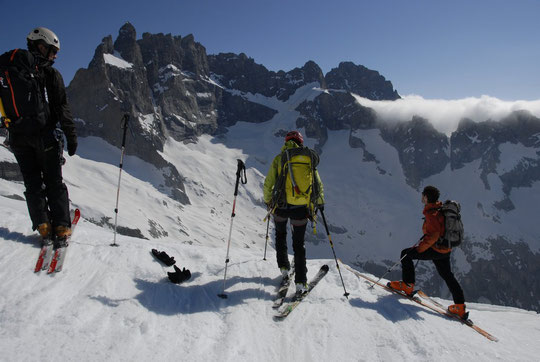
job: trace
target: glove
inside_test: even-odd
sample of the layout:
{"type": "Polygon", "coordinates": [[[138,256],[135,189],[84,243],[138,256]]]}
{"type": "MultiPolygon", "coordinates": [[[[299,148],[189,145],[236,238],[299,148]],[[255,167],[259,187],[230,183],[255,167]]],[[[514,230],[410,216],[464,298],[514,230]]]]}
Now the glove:
{"type": "Polygon", "coordinates": [[[189,270],[187,270],[184,266],[183,270],[181,270],[175,265],[174,267],[175,271],[174,273],[170,272],[167,273],[168,275],[169,280],[173,283],[178,284],[190,279],[191,278],[191,274],[189,270]]]}
{"type": "Polygon", "coordinates": [[[159,251],[155,249],[152,249],[152,254],[159,260],[165,264],[165,265],[170,266],[174,265],[176,262],[174,259],[174,257],[170,257],[165,251],[159,251]]]}
{"type": "Polygon", "coordinates": [[[75,155],[77,148],[77,141],[68,141],[67,144],[68,155],[71,156],[75,155]]]}

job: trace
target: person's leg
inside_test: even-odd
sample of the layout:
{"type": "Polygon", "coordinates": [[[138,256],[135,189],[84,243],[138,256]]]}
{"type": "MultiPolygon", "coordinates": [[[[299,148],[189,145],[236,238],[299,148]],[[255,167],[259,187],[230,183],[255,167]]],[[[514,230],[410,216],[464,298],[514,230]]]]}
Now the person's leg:
{"type": "Polygon", "coordinates": [[[287,248],[287,243],[286,239],[287,235],[287,224],[288,218],[278,215],[278,210],[276,210],[276,214],[273,215],[275,227],[275,243],[277,263],[279,268],[290,269],[290,264],[288,259],[287,248]]]}
{"type": "Polygon", "coordinates": [[[293,227],[293,232],[292,236],[293,242],[294,259],[295,267],[295,283],[307,283],[307,273],[306,258],[305,243],[304,238],[307,225],[307,220],[303,221],[299,220],[290,220],[293,227]]]}
{"type": "Polygon", "coordinates": [[[71,221],[69,211],[69,199],[67,187],[63,182],[62,171],[63,158],[62,156],[59,142],[51,135],[46,138],[45,142],[43,157],[44,161],[43,176],[43,181],[45,185],[45,190],[52,219],[53,227],[62,226],[71,227],[71,221]]]}
{"type": "Polygon", "coordinates": [[[464,304],[465,300],[463,291],[459,283],[451,270],[450,256],[448,253],[447,257],[442,258],[438,259],[434,259],[433,262],[439,274],[443,279],[447,285],[452,295],[455,304],[464,304]]]}
{"type": "Polygon", "coordinates": [[[411,284],[415,284],[415,269],[413,260],[417,258],[418,253],[416,252],[415,248],[408,248],[403,250],[402,249],[400,260],[401,258],[402,272],[402,280],[406,283],[411,284]]]}
{"type": "Polygon", "coordinates": [[[41,224],[49,222],[47,203],[45,194],[42,188],[43,183],[42,178],[43,160],[41,156],[41,142],[39,138],[28,135],[24,135],[12,134],[10,138],[11,144],[11,148],[17,161],[23,177],[25,188],[25,196],[27,205],[32,223],[32,227],[34,230],[41,224]]]}
{"type": "Polygon", "coordinates": [[[299,207],[291,210],[291,223],[293,230],[293,236],[292,234],[295,268],[295,283],[300,283],[305,284],[307,280],[306,252],[305,247],[305,235],[308,219],[307,220],[308,212],[307,207],[299,207]]]}

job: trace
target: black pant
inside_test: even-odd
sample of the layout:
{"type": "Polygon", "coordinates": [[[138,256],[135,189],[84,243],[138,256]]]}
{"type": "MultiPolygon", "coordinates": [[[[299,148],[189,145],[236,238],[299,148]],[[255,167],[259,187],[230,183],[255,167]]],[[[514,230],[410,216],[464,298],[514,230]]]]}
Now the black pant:
{"type": "Polygon", "coordinates": [[[55,135],[54,131],[46,131],[35,134],[26,134],[10,133],[10,146],[16,158],[22,174],[26,190],[25,196],[34,231],[40,223],[50,222],[55,227],[61,225],[71,227],[71,222],[69,212],[69,200],[67,188],[63,181],[61,169],[63,162],[61,142],[55,135]]]}
{"type": "Polygon", "coordinates": [[[307,225],[308,212],[307,207],[302,206],[300,207],[292,207],[281,209],[276,209],[274,215],[276,238],[276,250],[278,267],[290,268],[290,265],[287,252],[287,220],[290,219],[292,228],[292,242],[294,254],[295,283],[307,283],[306,253],[304,243],[304,238],[307,225]]]}
{"type": "Polygon", "coordinates": [[[415,269],[413,260],[432,260],[439,274],[443,279],[447,285],[453,297],[454,303],[461,304],[465,302],[464,294],[462,289],[451,270],[450,257],[450,253],[444,254],[445,253],[440,253],[430,248],[422,253],[418,253],[415,248],[404,249],[401,253],[402,261],[402,278],[405,283],[415,283],[415,269]],[[406,253],[407,255],[403,258],[406,253]]]}

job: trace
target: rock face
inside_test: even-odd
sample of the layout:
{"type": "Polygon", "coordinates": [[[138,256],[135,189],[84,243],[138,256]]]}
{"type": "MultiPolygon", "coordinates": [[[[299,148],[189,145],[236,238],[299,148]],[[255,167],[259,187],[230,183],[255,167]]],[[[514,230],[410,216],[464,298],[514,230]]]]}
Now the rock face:
{"type": "Polygon", "coordinates": [[[23,181],[22,172],[21,174],[20,169],[17,163],[10,162],[6,161],[0,161],[0,178],[10,181],[23,181]]]}
{"type": "Polygon", "coordinates": [[[351,62],[341,62],[338,67],[333,69],[325,77],[328,89],[335,89],[344,90],[372,100],[395,100],[400,98],[399,94],[394,90],[391,82],[387,80],[376,71],[372,70],[360,65],[356,65],[351,62]]]}
{"type": "MultiPolygon", "coordinates": [[[[519,111],[513,113],[508,117],[499,122],[488,121],[479,123],[466,119],[461,122],[457,130],[451,135],[450,142],[452,146],[451,159],[451,165],[453,169],[459,169],[465,164],[475,160],[481,160],[481,178],[487,190],[491,187],[486,175],[493,173],[498,173],[504,185],[504,191],[507,197],[513,188],[531,186],[533,182],[540,180],[540,166],[538,158],[534,156],[535,151],[531,152],[532,157],[526,157],[521,160],[519,165],[511,169],[498,170],[501,152],[500,148],[515,145],[526,148],[539,150],[540,142],[540,124],[539,119],[524,111],[519,111]]],[[[506,201],[500,204],[500,209],[512,210],[511,200],[506,201]]]]}
{"type": "Polygon", "coordinates": [[[316,82],[325,88],[325,80],[322,71],[318,65],[312,61],[308,61],[302,68],[296,68],[289,72],[280,71],[276,73],[268,70],[263,66],[255,63],[253,59],[249,58],[243,53],[238,55],[230,53],[224,54],[212,55],[208,57],[211,71],[219,80],[220,84],[230,89],[235,89],[243,93],[261,94],[268,97],[275,97],[282,101],[286,100],[299,88],[307,84],[316,82]]]}
{"type": "Polygon", "coordinates": [[[385,127],[382,132],[383,138],[390,144],[395,147],[398,152],[400,161],[408,184],[417,189],[422,180],[428,177],[439,173],[443,171],[450,160],[448,153],[449,142],[446,136],[436,131],[432,124],[426,120],[419,117],[413,117],[413,119],[409,122],[399,124],[394,127],[385,127]]]}

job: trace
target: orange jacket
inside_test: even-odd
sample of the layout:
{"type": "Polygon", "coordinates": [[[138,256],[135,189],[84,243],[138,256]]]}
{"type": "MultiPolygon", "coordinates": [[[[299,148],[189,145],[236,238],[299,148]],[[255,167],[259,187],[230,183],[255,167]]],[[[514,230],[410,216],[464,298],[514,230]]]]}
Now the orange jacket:
{"type": "Polygon", "coordinates": [[[439,201],[435,203],[430,203],[425,206],[423,212],[425,219],[422,229],[423,233],[423,238],[417,247],[417,251],[421,253],[431,248],[440,253],[448,253],[452,250],[449,248],[443,248],[435,246],[435,244],[444,234],[444,216],[437,211],[443,204],[439,201]]]}

